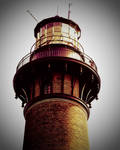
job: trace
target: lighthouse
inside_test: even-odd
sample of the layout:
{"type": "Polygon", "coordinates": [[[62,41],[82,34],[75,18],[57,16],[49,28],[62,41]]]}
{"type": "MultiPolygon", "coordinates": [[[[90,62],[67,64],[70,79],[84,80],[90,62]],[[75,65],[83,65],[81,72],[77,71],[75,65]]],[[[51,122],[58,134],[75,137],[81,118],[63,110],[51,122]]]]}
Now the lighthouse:
{"type": "Polygon", "coordinates": [[[24,107],[25,127],[24,139],[23,146],[23,150],[89,150],[88,130],[87,125],[87,121],[89,118],[90,113],[91,103],[94,99],[98,99],[98,95],[100,88],[100,78],[97,69],[96,65],[92,58],[85,54],[84,50],[82,46],[79,41],[81,34],[81,30],[79,26],[73,21],[69,19],[64,18],[57,15],[57,16],[45,19],[39,22],[36,26],[34,30],[35,43],[33,45],[28,54],[21,59],[17,66],[15,75],[13,81],[14,90],[17,98],[19,98],[22,102],[22,107],[24,107]]]}

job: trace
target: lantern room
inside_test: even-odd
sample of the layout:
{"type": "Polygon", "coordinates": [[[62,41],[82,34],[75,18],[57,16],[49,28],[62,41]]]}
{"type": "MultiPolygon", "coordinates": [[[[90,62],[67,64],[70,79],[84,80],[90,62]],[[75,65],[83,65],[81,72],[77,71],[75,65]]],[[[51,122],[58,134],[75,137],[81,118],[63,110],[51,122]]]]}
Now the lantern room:
{"type": "Polygon", "coordinates": [[[80,46],[79,40],[81,33],[81,31],[78,25],[72,21],[58,16],[56,16],[54,17],[45,19],[36,25],[38,26],[35,27],[34,34],[36,39],[35,50],[43,46],[51,44],[62,44],[66,45],[71,46],[80,51],[82,51],[81,44],[80,46]]]}

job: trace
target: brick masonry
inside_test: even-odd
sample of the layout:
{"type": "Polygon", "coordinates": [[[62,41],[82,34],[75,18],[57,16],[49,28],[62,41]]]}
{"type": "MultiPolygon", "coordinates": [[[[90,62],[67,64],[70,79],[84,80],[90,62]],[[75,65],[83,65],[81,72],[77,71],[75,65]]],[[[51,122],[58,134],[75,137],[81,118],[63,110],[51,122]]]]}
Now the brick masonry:
{"type": "Polygon", "coordinates": [[[32,107],[28,109],[25,115],[26,120],[25,133],[24,139],[23,150],[88,150],[89,148],[88,136],[87,123],[87,113],[83,107],[79,104],[77,102],[73,102],[69,100],[61,99],[53,98],[55,99],[49,99],[41,101],[33,105],[32,107]]]}

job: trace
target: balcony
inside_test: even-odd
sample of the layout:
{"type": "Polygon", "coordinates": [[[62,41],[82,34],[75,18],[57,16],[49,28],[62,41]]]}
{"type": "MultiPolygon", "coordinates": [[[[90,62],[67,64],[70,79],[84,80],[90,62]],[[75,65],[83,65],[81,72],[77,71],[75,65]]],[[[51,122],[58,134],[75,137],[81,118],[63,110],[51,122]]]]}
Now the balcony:
{"type": "Polygon", "coordinates": [[[95,71],[97,72],[97,68],[95,63],[89,56],[84,53],[84,51],[81,52],[81,50],[75,48],[70,46],[64,45],[65,41],[61,41],[55,40],[51,41],[50,39],[49,44],[45,44],[46,42],[48,43],[48,41],[47,41],[44,43],[39,45],[39,47],[37,46],[36,48],[37,43],[35,43],[32,47],[30,51],[30,53],[29,53],[22,58],[18,64],[16,71],[17,71],[23,66],[30,62],[40,59],[51,57],[61,57],[74,59],[79,61],[84,64],[89,66],[90,67],[95,71]],[[56,42],[58,41],[58,43],[56,42]],[[49,49],[48,47],[49,45],[49,49]]]}

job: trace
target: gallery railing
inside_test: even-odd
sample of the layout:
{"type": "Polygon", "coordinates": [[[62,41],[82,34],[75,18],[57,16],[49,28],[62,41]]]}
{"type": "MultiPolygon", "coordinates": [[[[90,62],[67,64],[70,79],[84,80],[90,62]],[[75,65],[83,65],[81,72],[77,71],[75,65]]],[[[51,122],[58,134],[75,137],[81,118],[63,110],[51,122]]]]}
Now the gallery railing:
{"type": "Polygon", "coordinates": [[[64,51],[62,51],[58,49],[50,49],[52,50],[38,51],[35,52],[35,51],[29,53],[22,58],[18,64],[17,69],[17,71],[23,66],[28,63],[36,60],[41,58],[50,57],[66,57],[78,60],[82,62],[84,64],[86,64],[96,71],[97,71],[97,68],[95,63],[89,56],[84,53],[79,52],[81,53],[79,53],[74,51],[70,49],[64,49],[64,51]]]}

